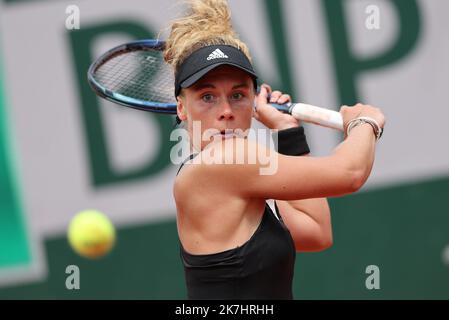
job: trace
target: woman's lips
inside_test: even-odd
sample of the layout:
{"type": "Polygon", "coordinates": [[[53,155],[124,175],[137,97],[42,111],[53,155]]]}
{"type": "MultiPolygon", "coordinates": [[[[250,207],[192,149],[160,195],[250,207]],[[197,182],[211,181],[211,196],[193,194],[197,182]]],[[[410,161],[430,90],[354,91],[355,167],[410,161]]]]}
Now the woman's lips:
{"type": "Polygon", "coordinates": [[[235,137],[239,136],[231,129],[225,129],[227,130],[222,130],[219,132],[213,135],[214,136],[219,136],[223,138],[228,138],[235,137]]]}

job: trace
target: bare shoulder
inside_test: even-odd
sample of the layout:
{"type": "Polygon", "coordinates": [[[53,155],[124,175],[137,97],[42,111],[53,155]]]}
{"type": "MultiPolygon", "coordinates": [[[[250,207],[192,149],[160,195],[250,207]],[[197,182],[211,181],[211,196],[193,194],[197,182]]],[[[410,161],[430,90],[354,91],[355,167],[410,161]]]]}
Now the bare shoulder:
{"type": "Polygon", "coordinates": [[[211,143],[191,160],[186,162],[181,170],[175,180],[174,191],[176,197],[180,197],[184,190],[200,190],[207,193],[213,191],[218,191],[228,193],[234,190],[235,180],[245,172],[251,168],[247,166],[256,166],[255,161],[251,161],[251,154],[254,154],[259,146],[254,142],[247,139],[235,137],[231,139],[217,140],[211,143]]]}
{"type": "Polygon", "coordinates": [[[219,140],[212,142],[204,149],[188,164],[188,168],[184,173],[184,177],[195,184],[206,184],[212,187],[216,187],[222,189],[234,186],[236,178],[242,177],[252,171],[258,170],[262,163],[269,163],[268,157],[273,156],[275,152],[253,141],[243,138],[234,137],[234,138],[219,140]],[[264,159],[260,159],[263,154],[264,159]]]}

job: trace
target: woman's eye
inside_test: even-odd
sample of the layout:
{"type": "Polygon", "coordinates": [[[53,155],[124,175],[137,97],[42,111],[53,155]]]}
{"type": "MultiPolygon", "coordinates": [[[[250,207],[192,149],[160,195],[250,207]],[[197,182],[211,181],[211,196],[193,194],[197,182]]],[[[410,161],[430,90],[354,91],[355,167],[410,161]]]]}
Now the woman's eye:
{"type": "Polygon", "coordinates": [[[235,100],[239,100],[243,98],[243,94],[241,93],[235,93],[232,95],[232,99],[235,100]]]}
{"type": "Polygon", "coordinates": [[[214,96],[211,94],[206,94],[202,96],[202,100],[205,102],[213,102],[214,100],[214,96]]]}

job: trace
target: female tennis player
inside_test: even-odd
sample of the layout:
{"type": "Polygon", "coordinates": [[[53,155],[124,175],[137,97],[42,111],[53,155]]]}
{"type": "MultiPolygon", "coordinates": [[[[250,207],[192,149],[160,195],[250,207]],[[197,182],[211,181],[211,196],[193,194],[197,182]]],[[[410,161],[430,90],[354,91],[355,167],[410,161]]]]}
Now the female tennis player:
{"type": "Polygon", "coordinates": [[[185,125],[192,139],[194,122],[201,123],[201,133],[214,128],[218,133],[213,139],[202,141],[195,153],[180,168],[174,184],[174,196],[177,208],[177,225],[189,299],[293,299],[292,286],[296,251],[322,251],[332,245],[332,232],[329,206],[326,197],[350,194],[362,187],[370,174],[374,159],[376,142],[385,122],[384,116],[378,108],[360,104],[351,107],[343,106],[340,110],[348,134],[331,155],[324,157],[308,156],[309,150],[303,128],[296,119],[273,108],[269,102],[281,104],[290,101],[289,95],[271,89],[268,85],[262,85],[258,95],[256,89],[256,74],[251,64],[249,50],[232,29],[229,9],[225,0],[192,0],[190,13],[172,23],[164,54],[165,61],[174,67],[175,75],[175,91],[178,117],[185,125]],[[272,151],[277,165],[273,174],[260,174],[265,164],[256,158],[254,162],[249,161],[251,146],[268,153],[271,151],[242,135],[228,134],[238,129],[244,131],[250,128],[253,117],[278,134],[277,151],[272,151]],[[235,163],[236,152],[243,152],[245,163],[235,163]],[[266,202],[275,198],[274,212],[266,202]],[[219,154],[222,162],[212,161],[219,154]]]}

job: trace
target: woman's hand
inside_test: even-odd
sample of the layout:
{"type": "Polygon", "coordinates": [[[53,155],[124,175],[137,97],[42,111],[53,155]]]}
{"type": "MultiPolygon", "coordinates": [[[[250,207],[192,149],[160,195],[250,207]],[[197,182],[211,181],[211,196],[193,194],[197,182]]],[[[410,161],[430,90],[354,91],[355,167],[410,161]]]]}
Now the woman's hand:
{"type": "Polygon", "coordinates": [[[278,130],[287,129],[292,127],[296,127],[300,125],[300,121],[296,119],[292,116],[288,114],[278,111],[277,109],[270,105],[270,103],[283,104],[291,101],[291,97],[287,94],[283,94],[282,92],[278,91],[272,91],[271,87],[264,83],[261,87],[260,92],[257,96],[255,100],[256,107],[253,114],[254,118],[259,121],[263,124],[270,129],[274,129],[278,130]],[[269,101],[268,99],[269,95],[270,97],[269,101]]]}

